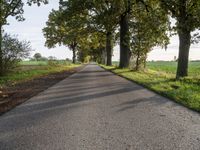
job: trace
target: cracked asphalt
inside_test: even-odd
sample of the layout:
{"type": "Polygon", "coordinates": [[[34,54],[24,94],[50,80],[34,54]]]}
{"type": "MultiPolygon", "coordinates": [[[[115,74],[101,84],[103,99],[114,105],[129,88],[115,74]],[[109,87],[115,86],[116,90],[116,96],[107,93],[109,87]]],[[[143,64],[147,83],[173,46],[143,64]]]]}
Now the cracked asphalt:
{"type": "Polygon", "coordinates": [[[150,91],[138,85],[104,70],[100,67],[94,64],[89,64],[79,72],[71,76],[60,82],[9,112],[0,117],[0,150],[200,150],[200,117],[199,113],[194,112],[176,103],[150,91]]]}

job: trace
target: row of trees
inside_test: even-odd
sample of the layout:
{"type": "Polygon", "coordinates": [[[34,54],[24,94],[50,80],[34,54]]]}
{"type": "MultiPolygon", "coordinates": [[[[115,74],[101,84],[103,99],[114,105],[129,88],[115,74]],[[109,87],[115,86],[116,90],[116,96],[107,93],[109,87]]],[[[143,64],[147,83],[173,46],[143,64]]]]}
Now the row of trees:
{"type": "Polygon", "coordinates": [[[70,48],[73,52],[73,61],[75,64],[76,54],[78,54],[78,58],[82,61],[89,56],[96,61],[110,65],[112,65],[112,56],[113,48],[118,42],[120,45],[120,62],[119,67],[122,68],[129,67],[131,59],[134,62],[136,71],[145,66],[148,52],[155,46],[159,46],[166,47],[169,42],[170,33],[177,33],[180,41],[177,74],[177,79],[188,75],[188,62],[190,45],[193,39],[197,40],[199,38],[198,34],[194,34],[195,38],[192,38],[191,33],[200,27],[200,0],[92,0],[60,0],[60,7],[57,11],[53,10],[49,16],[49,19],[46,26],[43,30],[46,41],[46,45],[50,48],[56,46],[56,44],[63,44],[70,48]],[[176,22],[175,26],[171,27],[170,22],[170,18],[175,18],[176,22]]]}
{"type": "Polygon", "coordinates": [[[33,58],[30,58],[30,60],[35,61],[44,61],[53,60],[57,60],[57,58],[53,56],[49,56],[48,58],[43,56],[39,53],[35,53],[33,56],[33,58]]]}
{"type": "MultiPolygon", "coordinates": [[[[78,55],[78,59],[83,61],[89,58],[112,66],[112,56],[113,48],[118,42],[120,45],[120,68],[128,67],[130,63],[130,59],[135,62],[135,69],[139,69],[145,65],[147,54],[153,47],[158,45],[164,47],[169,43],[169,37],[171,30],[178,34],[180,40],[177,73],[177,78],[187,76],[188,72],[188,59],[190,46],[192,42],[198,42],[199,37],[198,33],[192,34],[192,32],[198,30],[200,26],[200,0],[92,0],[60,0],[60,7],[58,11],[53,10],[49,16],[47,27],[44,28],[44,34],[47,40],[45,44],[49,47],[53,47],[57,44],[62,44],[68,46],[73,52],[73,62],[75,63],[77,53],[78,55]],[[175,18],[176,22],[175,26],[171,29],[170,22],[170,18],[175,18]]],[[[14,17],[19,21],[23,21],[23,10],[24,2],[21,0],[0,0],[0,75],[3,75],[3,55],[2,46],[3,26],[7,24],[7,19],[10,15],[14,17]]],[[[39,5],[43,3],[47,4],[48,0],[26,0],[29,5],[35,3],[39,5]]]]}

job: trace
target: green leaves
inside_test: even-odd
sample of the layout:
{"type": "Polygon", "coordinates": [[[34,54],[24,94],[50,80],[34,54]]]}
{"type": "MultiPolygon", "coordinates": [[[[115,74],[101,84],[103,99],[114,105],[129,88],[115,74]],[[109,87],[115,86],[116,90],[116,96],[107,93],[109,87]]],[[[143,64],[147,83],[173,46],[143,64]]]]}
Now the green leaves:
{"type": "Polygon", "coordinates": [[[31,6],[33,4],[37,4],[39,6],[42,4],[40,3],[47,4],[48,4],[48,0],[28,0],[27,3],[27,4],[31,6]]]}
{"type": "Polygon", "coordinates": [[[24,3],[20,0],[12,0],[14,1],[6,0],[1,0],[0,15],[0,21],[1,25],[3,25],[7,24],[7,18],[10,16],[15,16],[16,20],[21,21],[25,20],[24,19],[22,15],[24,11],[23,12],[23,7],[24,3]]]}
{"type": "Polygon", "coordinates": [[[1,46],[2,52],[2,59],[3,67],[0,69],[2,69],[4,73],[15,67],[16,67],[17,63],[20,59],[27,58],[32,50],[31,45],[30,47],[30,42],[24,41],[20,41],[15,37],[5,33],[2,38],[2,48],[1,46]]]}
{"type": "Polygon", "coordinates": [[[77,46],[78,41],[82,38],[79,38],[86,34],[85,27],[85,15],[79,16],[75,14],[72,15],[72,13],[62,9],[61,9],[57,11],[53,10],[52,11],[49,16],[49,19],[46,24],[48,25],[43,29],[44,36],[46,37],[46,46],[50,48],[54,47],[57,44],[61,44],[66,45],[71,49],[72,49],[77,46]]]}
{"type": "MultiPolygon", "coordinates": [[[[24,1],[20,0],[0,0],[0,25],[4,25],[7,24],[7,18],[10,16],[15,17],[17,21],[23,21],[26,19],[23,17],[24,9],[23,11],[24,1]]],[[[37,4],[38,6],[42,3],[47,4],[48,2],[48,0],[27,0],[27,4],[31,5],[32,4],[37,4]]]]}
{"type": "Polygon", "coordinates": [[[131,43],[132,55],[133,60],[136,61],[136,66],[137,70],[138,68],[141,64],[145,64],[147,57],[147,53],[151,51],[151,49],[155,46],[160,46],[164,47],[169,43],[169,39],[167,33],[168,29],[169,31],[169,26],[168,17],[163,11],[156,1],[146,1],[146,4],[148,4],[148,11],[146,10],[146,6],[141,3],[135,4],[132,9],[134,12],[131,16],[130,31],[132,39],[131,43]]]}
{"type": "Polygon", "coordinates": [[[182,29],[189,31],[193,31],[198,28],[200,27],[200,16],[199,18],[200,12],[200,1],[198,0],[161,0],[160,3],[162,8],[174,18],[176,18],[177,22],[177,30],[182,29]]]}

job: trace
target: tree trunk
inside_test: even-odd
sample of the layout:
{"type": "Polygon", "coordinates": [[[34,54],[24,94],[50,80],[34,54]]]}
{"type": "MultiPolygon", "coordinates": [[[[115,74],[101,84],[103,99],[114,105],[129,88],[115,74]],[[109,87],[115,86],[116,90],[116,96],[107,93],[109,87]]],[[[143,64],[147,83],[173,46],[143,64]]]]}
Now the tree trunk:
{"type": "Polygon", "coordinates": [[[4,1],[0,0],[0,75],[1,77],[4,73],[3,64],[3,59],[2,44],[2,39],[3,41],[2,36],[2,29],[3,25],[2,14],[2,2],[4,1]]]}
{"type": "Polygon", "coordinates": [[[1,77],[4,73],[3,64],[3,58],[2,45],[2,39],[3,41],[2,36],[2,25],[0,25],[0,75],[1,77]]]}
{"type": "Polygon", "coordinates": [[[107,58],[106,53],[105,47],[104,49],[102,49],[101,61],[102,62],[100,63],[105,65],[106,63],[107,58]]]}
{"type": "Polygon", "coordinates": [[[76,49],[75,46],[72,50],[73,52],[72,63],[75,64],[76,62],[76,49]]]}
{"type": "Polygon", "coordinates": [[[106,65],[108,66],[112,66],[112,33],[111,32],[107,32],[106,37],[106,46],[107,60],[106,65]]]}
{"type": "Polygon", "coordinates": [[[138,49],[136,61],[136,65],[135,69],[137,72],[140,68],[140,51],[138,49]]]}
{"type": "Polygon", "coordinates": [[[120,24],[120,62],[119,67],[121,68],[125,68],[129,67],[131,54],[130,49],[130,41],[129,30],[128,17],[128,13],[124,14],[126,15],[121,15],[120,24]]]}
{"type": "Polygon", "coordinates": [[[147,53],[145,53],[144,60],[143,64],[144,62],[144,69],[146,69],[147,61],[147,53]]]}
{"type": "Polygon", "coordinates": [[[191,40],[191,36],[190,31],[186,31],[182,30],[178,32],[180,44],[179,42],[179,52],[178,65],[176,77],[178,79],[182,77],[184,77],[188,75],[188,70],[189,54],[190,44],[191,40]]]}

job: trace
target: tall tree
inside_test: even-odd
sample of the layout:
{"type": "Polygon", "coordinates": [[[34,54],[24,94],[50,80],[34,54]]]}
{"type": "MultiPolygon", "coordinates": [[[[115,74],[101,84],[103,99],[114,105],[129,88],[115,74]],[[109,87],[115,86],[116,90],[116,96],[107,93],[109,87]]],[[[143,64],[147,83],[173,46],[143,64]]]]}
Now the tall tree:
{"type": "Polygon", "coordinates": [[[199,18],[200,12],[200,1],[198,0],[160,0],[160,3],[163,9],[167,12],[174,18],[177,20],[175,29],[176,29],[177,32],[179,37],[179,52],[178,65],[177,69],[176,78],[179,79],[180,77],[184,77],[188,75],[188,67],[189,57],[189,53],[191,42],[191,32],[194,31],[200,27],[200,16],[199,18]]]}
{"type": "Polygon", "coordinates": [[[61,9],[60,9],[57,11],[54,10],[50,13],[49,18],[49,19],[46,24],[48,25],[42,30],[46,39],[46,41],[45,45],[50,48],[55,47],[57,43],[58,44],[62,44],[67,46],[73,53],[73,58],[72,56],[73,63],[76,63],[76,55],[79,41],[85,34],[86,36],[86,32],[84,29],[84,25],[82,22],[84,21],[85,17],[86,16],[82,16],[82,17],[76,14],[72,15],[67,13],[69,12],[64,11],[61,9]]]}
{"type": "Polygon", "coordinates": [[[106,38],[106,46],[107,60],[106,64],[108,65],[112,65],[112,57],[115,31],[118,24],[118,19],[117,21],[116,16],[118,16],[120,6],[116,0],[92,0],[94,1],[88,0],[70,0],[68,1],[61,1],[61,7],[72,12],[73,13],[81,15],[86,12],[88,17],[87,16],[88,24],[87,22],[88,28],[88,32],[99,32],[104,34],[106,38]]]}
{"type": "Polygon", "coordinates": [[[129,67],[130,59],[131,55],[130,46],[130,39],[131,41],[130,35],[130,31],[129,27],[130,23],[130,15],[134,15],[133,12],[134,11],[133,6],[139,4],[137,3],[141,3],[146,7],[147,7],[146,2],[145,4],[144,0],[118,0],[118,5],[120,5],[121,6],[119,10],[120,14],[119,16],[120,34],[120,60],[119,67],[121,68],[125,68],[129,67]]]}
{"type": "Polygon", "coordinates": [[[76,37],[74,36],[68,35],[71,33],[69,33],[71,29],[66,25],[65,24],[61,18],[63,12],[59,11],[51,10],[53,11],[49,14],[49,18],[47,22],[46,23],[47,26],[43,29],[43,32],[46,39],[45,46],[49,47],[47,48],[52,48],[56,46],[57,44],[61,45],[62,44],[67,46],[71,51],[72,49],[73,55],[72,59],[73,63],[76,63],[76,45],[77,47],[76,37]],[[67,38],[70,36],[72,38],[67,38]]]}
{"type": "Polygon", "coordinates": [[[129,26],[129,22],[130,18],[129,17],[131,10],[131,0],[122,0],[122,8],[120,18],[119,25],[120,23],[120,61],[119,66],[120,68],[124,68],[129,67],[130,59],[131,55],[130,46],[130,37],[129,26]]]}
{"type": "Polygon", "coordinates": [[[106,37],[106,60],[106,65],[111,66],[112,64],[113,46],[115,42],[114,40],[115,35],[115,31],[118,25],[118,20],[117,16],[119,16],[119,12],[120,6],[116,0],[104,1],[106,0],[94,0],[89,11],[91,15],[90,22],[90,26],[97,30],[98,31],[104,33],[106,37]]]}
{"type": "Polygon", "coordinates": [[[133,9],[134,10],[132,15],[131,16],[130,32],[132,37],[131,42],[132,61],[135,61],[135,69],[138,70],[141,68],[145,67],[146,63],[147,55],[151,50],[154,46],[159,46],[166,47],[166,46],[169,42],[168,34],[167,33],[169,29],[169,22],[168,15],[162,10],[157,2],[158,1],[150,1],[148,4],[149,8],[147,12],[144,5],[140,3],[136,4],[133,9]]]}

